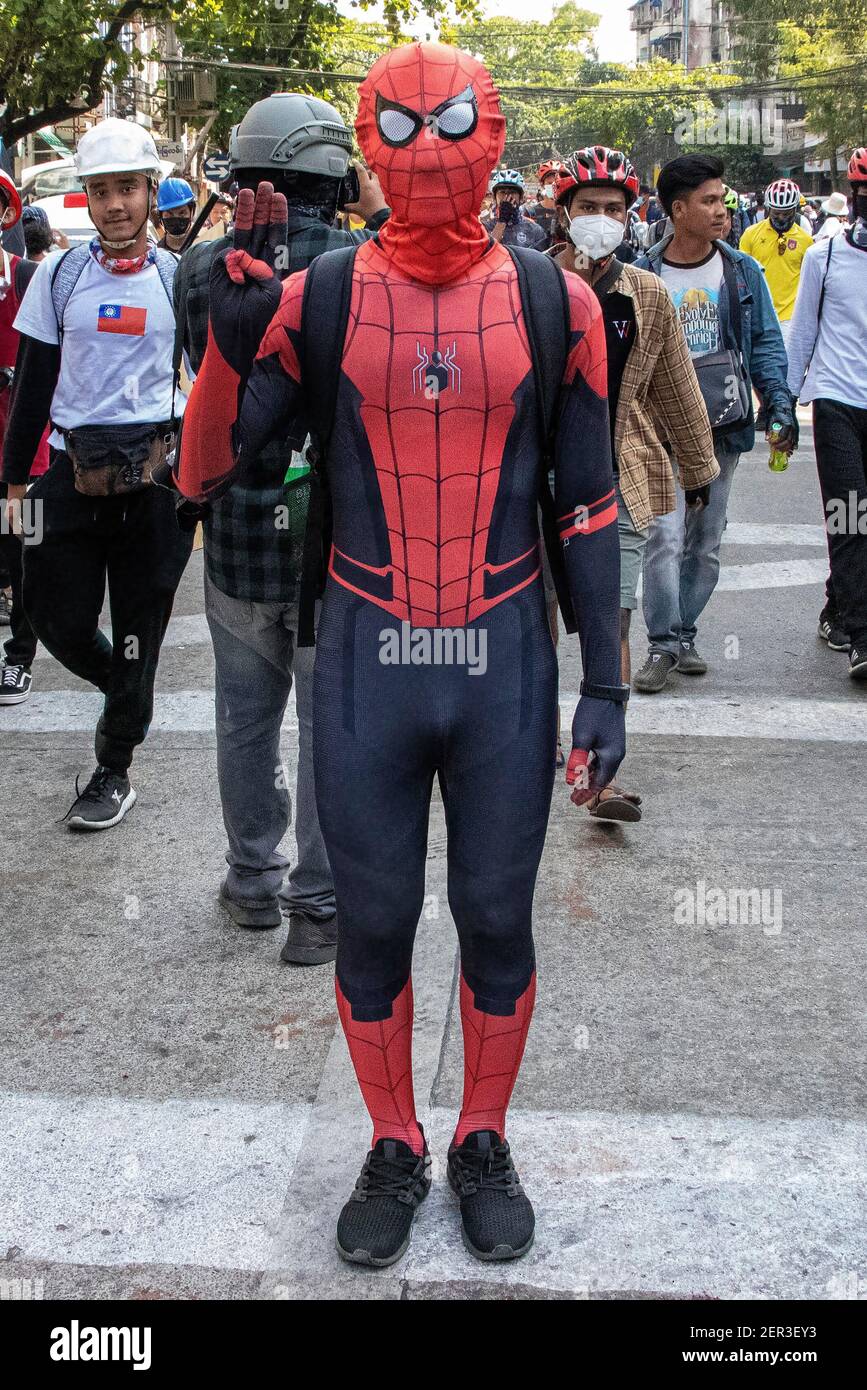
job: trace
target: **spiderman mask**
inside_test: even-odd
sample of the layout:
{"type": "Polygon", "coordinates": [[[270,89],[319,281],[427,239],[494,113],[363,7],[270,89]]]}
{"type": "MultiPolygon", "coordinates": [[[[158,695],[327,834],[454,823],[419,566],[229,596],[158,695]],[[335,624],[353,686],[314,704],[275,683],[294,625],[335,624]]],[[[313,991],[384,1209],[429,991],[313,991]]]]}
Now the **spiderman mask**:
{"type": "Polygon", "coordinates": [[[376,62],[361,88],[356,130],[367,164],[378,176],[393,213],[380,232],[380,244],[398,271],[428,283],[449,283],[471,267],[488,250],[489,238],[477,218],[491,171],[500,160],[505,139],[505,124],[495,87],[487,70],[466,52],[445,45],[426,43],[407,45],[390,51],[376,62]]]}

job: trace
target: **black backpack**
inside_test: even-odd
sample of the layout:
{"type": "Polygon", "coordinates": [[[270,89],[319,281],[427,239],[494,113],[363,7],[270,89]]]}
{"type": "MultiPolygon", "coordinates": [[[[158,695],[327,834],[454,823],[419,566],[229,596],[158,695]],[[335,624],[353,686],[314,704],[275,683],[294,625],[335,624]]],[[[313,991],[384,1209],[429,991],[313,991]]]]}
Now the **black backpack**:
{"type": "MultiPolygon", "coordinates": [[[[313,645],[313,612],[316,598],[322,591],[330,551],[331,515],[327,476],[328,452],[334,423],[339,376],[349,317],[356,246],[323,253],[308,266],[302,303],[299,359],[312,441],[310,507],[305,544],[299,619],[299,646],[313,645]]],[[[535,380],[542,464],[539,500],[543,535],[559,604],[567,632],[577,631],[556,524],[551,476],[559,394],[567,362],[571,332],[569,300],[564,276],[553,260],[529,248],[509,247],[508,252],[516,267],[535,380]]]]}

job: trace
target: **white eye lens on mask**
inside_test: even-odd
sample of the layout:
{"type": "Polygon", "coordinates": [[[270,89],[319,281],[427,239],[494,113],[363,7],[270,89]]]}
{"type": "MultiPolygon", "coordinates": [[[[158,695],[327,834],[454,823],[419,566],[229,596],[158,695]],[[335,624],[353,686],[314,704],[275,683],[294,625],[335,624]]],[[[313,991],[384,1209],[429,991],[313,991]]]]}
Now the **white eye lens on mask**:
{"type": "Polygon", "coordinates": [[[569,227],[569,236],[578,251],[583,253],[593,262],[603,259],[611,254],[622,243],[625,230],[624,224],[606,215],[592,215],[572,217],[569,227]]]}
{"type": "Polygon", "coordinates": [[[468,133],[475,121],[475,109],[469,101],[463,101],[446,108],[437,118],[439,131],[444,134],[456,137],[468,133]]]}
{"type": "Polygon", "coordinates": [[[417,128],[416,123],[406,113],[386,107],[379,115],[378,119],[381,132],[386,140],[395,144],[399,144],[411,137],[417,128]]]}

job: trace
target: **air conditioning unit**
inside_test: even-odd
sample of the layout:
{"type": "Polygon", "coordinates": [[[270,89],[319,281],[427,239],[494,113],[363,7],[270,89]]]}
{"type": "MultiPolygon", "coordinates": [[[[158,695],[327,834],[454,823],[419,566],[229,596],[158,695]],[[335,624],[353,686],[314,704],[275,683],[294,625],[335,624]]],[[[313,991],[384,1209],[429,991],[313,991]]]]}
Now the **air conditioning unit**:
{"type": "Polygon", "coordinates": [[[217,88],[216,75],[212,70],[195,68],[195,69],[178,70],[170,77],[170,90],[175,112],[179,117],[197,115],[202,111],[215,108],[217,99],[217,88]]]}

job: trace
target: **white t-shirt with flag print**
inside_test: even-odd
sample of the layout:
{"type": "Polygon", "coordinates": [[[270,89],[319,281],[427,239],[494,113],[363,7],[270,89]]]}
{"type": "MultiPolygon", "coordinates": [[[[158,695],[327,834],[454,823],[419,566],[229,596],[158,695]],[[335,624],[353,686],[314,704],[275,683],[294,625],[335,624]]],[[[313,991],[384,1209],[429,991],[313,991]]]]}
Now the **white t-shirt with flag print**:
{"type": "MultiPolygon", "coordinates": [[[[120,275],[104,269],[91,255],[65,307],[60,372],[51,405],[51,420],[63,431],[83,425],[144,424],[168,420],[172,414],[172,360],[175,326],[173,312],[155,264],[134,273],[120,275]]],[[[13,326],[20,332],[45,343],[58,344],[60,337],[51,291],[52,274],[58,269],[54,256],[40,263],[25,294],[13,326]]],[[[62,436],[56,429],[49,438],[53,447],[64,448],[62,436]]],[[[179,390],[175,410],[180,414],[186,401],[179,390]]]]}

